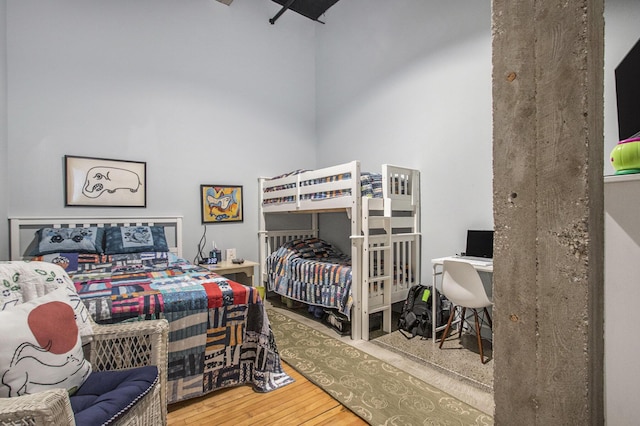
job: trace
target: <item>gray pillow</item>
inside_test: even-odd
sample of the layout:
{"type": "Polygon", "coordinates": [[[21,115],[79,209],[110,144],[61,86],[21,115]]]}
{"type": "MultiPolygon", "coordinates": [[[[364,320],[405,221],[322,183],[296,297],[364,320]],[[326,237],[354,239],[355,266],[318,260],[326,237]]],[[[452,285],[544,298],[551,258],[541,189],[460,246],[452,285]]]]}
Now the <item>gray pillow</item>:
{"type": "Polygon", "coordinates": [[[37,256],[54,253],[95,253],[99,254],[103,253],[103,248],[104,228],[98,227],[80,227],[76,228],[41,228],[36,233],[35,243],[27,254],[29,256],[37,256]]]}

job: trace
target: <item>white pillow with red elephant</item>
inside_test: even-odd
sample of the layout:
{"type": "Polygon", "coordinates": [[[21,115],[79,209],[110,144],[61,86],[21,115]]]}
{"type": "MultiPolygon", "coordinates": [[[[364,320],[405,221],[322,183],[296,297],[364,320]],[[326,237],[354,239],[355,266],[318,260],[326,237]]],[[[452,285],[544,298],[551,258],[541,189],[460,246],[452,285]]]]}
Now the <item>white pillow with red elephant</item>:
{"type": "Polygon", "coordinates": [[[69,289],[68,293],[76,315],[76,321],[82,337],[89,341],[92,333],[92,326],[89,312],[77,294],[74,283],[62,267],[52,263],[37,261],[0,261],[0,311],[14,307],[20,304],[42,296],[60,287],[65,287],[69,289]]]}
{"type": "Polygon", "coordinates": [[[0,349],[0,397],[11,397],[29,394],[55,388],[63,388],[72,393],[79,388],[91,372],[91,364],[84,358],[79,330],[67,288],[63,286],[45,295],[4,310],[0,312],[0,334],[2,342],[0,349]]]}

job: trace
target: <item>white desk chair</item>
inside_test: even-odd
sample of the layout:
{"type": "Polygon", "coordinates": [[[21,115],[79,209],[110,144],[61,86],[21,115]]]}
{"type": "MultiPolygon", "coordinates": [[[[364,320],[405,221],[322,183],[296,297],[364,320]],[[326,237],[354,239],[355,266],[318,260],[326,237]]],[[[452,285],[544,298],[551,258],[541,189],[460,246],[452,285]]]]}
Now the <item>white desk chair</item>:
{"type": "Polygon", "coordinates": [[[461,307],[461,316],[459,328],[460,337],[461,336],[467,308],[473,310],[475,321],[475,328],[477,336],[481,362],[485,363],[483,351],[478,310],[483,309],[490,327],[492,327],[492,322],[487,307],[491,306],[492,302],[487,296],[481,279],[476,269],[469,263],[451,260],[445,260],[443,264],[442,291],[445,297],[451,301],[454,306],[441,339],[439,347],[442,348],[443,342],[447,337],[457,308],[461,307]]]}

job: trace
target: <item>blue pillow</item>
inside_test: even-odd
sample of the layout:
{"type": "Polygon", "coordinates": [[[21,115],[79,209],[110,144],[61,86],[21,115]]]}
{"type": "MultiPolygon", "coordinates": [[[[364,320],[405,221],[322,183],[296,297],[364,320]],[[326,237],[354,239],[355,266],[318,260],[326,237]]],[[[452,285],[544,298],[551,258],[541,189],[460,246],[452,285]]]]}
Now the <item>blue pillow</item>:
{"type": "Polygon", "coordinates": [[[104,228],[100,227],[80,227],[76,228],[41,228],[36,233],[35,244],[27,254],[29,256],[37,256],[54,253],[103,253],[103,248],[104,228]]]}
{"type": "MultiPolygon", "coordinates": [[[[65,252],[61,253],[57,252],[55,253],[51,253],[44,255],[32,256],[34,257],[30,260],[52,263],[62,267],[69,275],[78,271],[80,257],[84,257],[80,253],[72,252],[65,252]]],[[[84,256],[101,257],[94,254],[84,254],[84,256]]]]}
{"type": "Polygon", "coordinates": [[[105,254],[148,252],[168,252],[169,248],[165,236],[164,227],[160,226],[125,226],[121,227],[110,227],[105,229],[105,254]]]}
{"type": "Polygon", "coordinates": [[[75,394],[70,397],[71,404],[76,423],[81,425],[108,424],[121,417],[142,398],[147,395],[159,378],[158,368],[154,366],[146,366],[127,370],[114,370],[93,372],[75,394]]]}

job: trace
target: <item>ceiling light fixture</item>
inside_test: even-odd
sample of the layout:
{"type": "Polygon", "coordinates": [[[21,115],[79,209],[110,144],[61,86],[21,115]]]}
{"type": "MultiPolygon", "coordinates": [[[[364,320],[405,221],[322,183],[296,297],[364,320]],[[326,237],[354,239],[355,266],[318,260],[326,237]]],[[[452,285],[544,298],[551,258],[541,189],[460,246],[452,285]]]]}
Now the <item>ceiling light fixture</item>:
{"type": "Polygon", "coordinates": [[[271,0],[283,6],[274,17],[268,20],[273,25],[279,17],[287,10],[289,9],[317,22],[324,24],[325,23],[317,19],[322,15],[332,6],[340,0],[271,0]]]}

